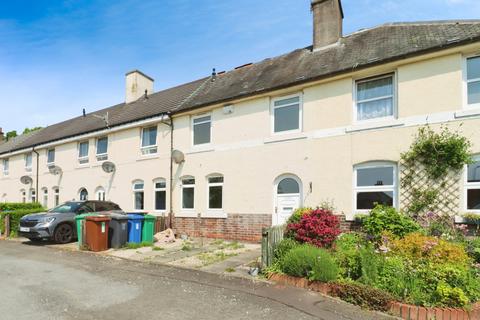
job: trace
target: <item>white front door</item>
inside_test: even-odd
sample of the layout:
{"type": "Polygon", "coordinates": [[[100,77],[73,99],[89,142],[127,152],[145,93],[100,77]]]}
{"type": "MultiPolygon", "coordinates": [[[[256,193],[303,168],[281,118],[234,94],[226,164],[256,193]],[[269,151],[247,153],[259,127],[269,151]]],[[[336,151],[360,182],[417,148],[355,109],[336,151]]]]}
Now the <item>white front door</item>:
{"type": "Polygon", "coordinates": [[[277,199],[276,216],[277,216],[275,225],[280,225],[285,224],[288,219],[293,213],[297,209],[300,207],[300,194],[282,195],[277,195],[277,199]]]}
{"type": "Polygon", "coordinates": [[[278,183],[276,187],[275,204],[275,210],[273,219],[273,225],[281,225],[286,223],[288,219],[293,213],[297,209],[302,206],[301,195],[301,189],[299,181],[296,177],[283,177],[278,183]]]}

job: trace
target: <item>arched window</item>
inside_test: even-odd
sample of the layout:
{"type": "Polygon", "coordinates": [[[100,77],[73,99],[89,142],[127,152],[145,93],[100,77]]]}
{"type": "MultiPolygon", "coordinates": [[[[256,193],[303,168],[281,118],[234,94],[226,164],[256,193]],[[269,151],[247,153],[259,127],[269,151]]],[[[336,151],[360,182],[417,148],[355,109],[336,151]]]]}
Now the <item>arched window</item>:
{"type": "Polygon", "coordinates": [[[48,208],[48,189],[46,188],[42,188],[42,204],[44,208],[48,208]]]}
{"type": "Polygon", "coordinates": [[[208,180],[208,210],[219,210],[223,209],[223,189],[224,177],[221,175],[212,175],[207,178],[208,180]]]}
{"type": "Polygon", "coordinates": [[[195,201],[194,202],[195,194],[195,178],[190,176],[186,176],[181,179],[182,183],[181,188],[182,188],[181,199],[181,204],[182,204],[181,208],[184,210],[193,210],[195,201]]]}
{"type": "Polygon", "coordinates": [[[106,197],[105,189],[102,187],[97,187],[96,191],[95,192],[95,196],[96,200],[101,201],[105,201],[106,197]]]}
{"type": "Polygon", "coordinates": [[[166,183],[165,179],[161,178],[153,180],[154,186],[154,201],[155,201],[154,205],[155,211],[164,212],[166,211],[166,183]]]}
{"type": "Polygon", "coordinates": [[[85,188],[81,188],[79,192],[79,197],[80,201],[84,201],[88,200],[88,192],[85,188]]]}
{"type": "Polygon", "coordinates": [[[473,163],[467,165],[466,171],[465,192],[465,202],[466,210],[470,212],[480,213],[480,155],[476,155],[478,156],[473,157],[473,163]]]}
{"type": "Polygon", "coordinates": [[[135,210],[139,211],[144,210],[144,182],[141,180],[137,180],[133,182],[133,186],[134,204],[134,210],[135,210]]]}
{"type": "Polygon", "coordinates": [[[277,192],[277,194],[299,194],[300,192],[300,188],[298,183],[295,179],[288,177],[283,179],[278,183],[277,192]]]}
{"type": "Polygon", "coordinates": [[[354,180],[355,212],[372,210],[376,204],[381,204],[396,207],[397,197],[397,168],[396,164],[388,162],[372,162],[354,166],[354,180]]]}
{"type": "Polygon", "coordinates": [[[36,190],[32,188],[29,192],[29,196],[30,202],[34,203],[38,201],[37,200],[36,190]]]}
{"type": "Polygon", "coordinates": [[[57,187],[55,187],[51,190],[53,190],[54,196],[54,207],[57,207],[59,204],[60,201],[59,194],[60,196],[59,192],[59,188],[57,187]]]}
{"type": "Polygon", "coordinates": [[[21,201],[22,203],[26,203],[26,192],[23,188],[20,192],[21,196],[21,201]]]}

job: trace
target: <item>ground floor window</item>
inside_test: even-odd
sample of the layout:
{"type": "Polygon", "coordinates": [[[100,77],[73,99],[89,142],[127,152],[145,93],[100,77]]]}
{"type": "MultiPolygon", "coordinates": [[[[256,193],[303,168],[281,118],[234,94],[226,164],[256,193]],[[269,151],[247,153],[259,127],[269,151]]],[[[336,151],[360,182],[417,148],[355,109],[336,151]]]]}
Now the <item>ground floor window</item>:
{"type": "Polygon", "coordinates": [[[186,177],[182,179],[182,209],[187,210],[193,210],[194,208],[195,183],[195,178],[191,177],[186,177]]]}
{"type": "Polygon", "coordinates": [[[43,191],[43,199],[42,203],[43,207],[48,208],[48,189],[44,188],[43,191]]]}
{"type": "Polygon", "coordinates": [[[53,188],[54,194],[54,207],[57,207],[58,206],[60,201],[59,194],[59,188],[53,188]]]}
{"type": "Polygon", "coordinates": [[[223,184],[224,180],[223,176],[212,176],[208,178],[208,209],[216,210],[223,209],[223,184]]]}
{"type": "Polygon", "coordinates": [[[96,200],[101,201],[105,201],[106,197],[105,189],[103,187],[99,187],[98,189],[97,187],[96,194],[96,200]]]}
{"type": "Polygon", "coordinates": [[[137,181],[133,183],[134,203],[134,210],[144,210],[144,182],[142,181],[137,181]]]}
{"type": "Polygon", "coordinates": [[[466,184],[465,189],[466,207],[467,211],[471,211],[480,212],[480,156],[476,156],[474,159],[474,163],[468,165],[466,172],[466,184]]]}
{"type": "Polygon", "coordinates": [[[154,182],[154,189],[155,209],[157,211],[165,211],[166,209],[166,183],[164,179],[159,179],[155,181],[154,182]]]}
{"type": "Polygon", "coordinates": [[[88,199],[88,192],[85,188],[81,188],[83,189],[80,189],[79,194],[79,200],[82,201],[87,201],[88,199]]]}
{"type": "Polygon", "coordinates": [[[391,163],[372,162],[372,163],[363,164],[355,167],[354,174],[355,180],[354,184],[355,206],[355,211],[367,211],[373,209],[377,203],[390,206],[396,206],[396,191],[397,185],[396,180],[396,165],[391,163]]]}
{"type": "Polygon", "coordinates": [[[37,202],[36,196],[36,192],[35,189],[31,189],[30,192],[30,201],[33,203],[37,202]]]}
{"type": "Polygon", "coordinates": [[[26,192],[25,190],[21,190],[21,200],[22,198],[21,202],[23,203],[26,203],[26,192]]]}

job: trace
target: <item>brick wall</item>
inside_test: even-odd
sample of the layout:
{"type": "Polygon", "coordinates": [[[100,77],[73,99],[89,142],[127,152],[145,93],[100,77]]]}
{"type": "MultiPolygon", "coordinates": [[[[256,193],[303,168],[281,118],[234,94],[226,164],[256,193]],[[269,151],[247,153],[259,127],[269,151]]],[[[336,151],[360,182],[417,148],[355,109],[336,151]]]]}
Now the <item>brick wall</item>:
{"type": "Polygon", "coordinates": [[[185,234],[192,237],[198,237],[215,238],[231,240],[236,240],[254,242],[260,242],[262,235],[262,228],[272,226],[272,216],[269,214],[229,214],[227,218],[188,218],[174,217],[174,228],[177,235],[185,234]]]}

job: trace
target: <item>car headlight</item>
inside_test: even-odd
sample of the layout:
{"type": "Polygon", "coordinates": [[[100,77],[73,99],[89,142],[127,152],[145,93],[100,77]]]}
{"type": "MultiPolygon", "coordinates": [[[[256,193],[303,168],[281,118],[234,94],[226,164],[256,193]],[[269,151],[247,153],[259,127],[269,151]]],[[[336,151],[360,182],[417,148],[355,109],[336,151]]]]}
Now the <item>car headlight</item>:
{"type": "Polygon", "coordinates": [[[45,217],[47,218],[43,218],[39,220],[39,223],[38,221],[39,226],[44,226],[45,224],[45,226],[50,224],[56,219],[53,217],[45,217]]]}

